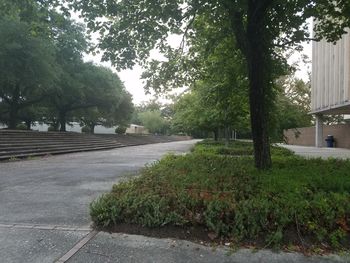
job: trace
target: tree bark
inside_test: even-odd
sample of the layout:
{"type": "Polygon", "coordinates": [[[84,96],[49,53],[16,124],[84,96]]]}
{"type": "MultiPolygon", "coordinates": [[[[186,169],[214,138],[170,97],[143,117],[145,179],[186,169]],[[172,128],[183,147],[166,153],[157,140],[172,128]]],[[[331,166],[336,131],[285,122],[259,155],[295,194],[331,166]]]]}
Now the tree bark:
{"type": "Polygon", "coordinates": [[[16,129],[18,122],[18,108],[15,106],[11,105],[10,107],[12,108],[10,108],[9,117],[8,128],[14,130],[12,129],[16,129]]]}
{"type": "Polygon", "coordinates": [[[94,124],[90,124],[90,133],[93,134],[94,134],[94,130],[96,125],[94,124]]]}
{"type": "Polygon", "coordinates": [[[230,133],[231,131],[229,127],[226,127],[225,130],[225,146],[227,147],[229,146],[230,138],[231,138],[230,133]]]}
{"type": "Polygon", "coordinates": [[[248,24],[247,29],[247,57],[248,67],[249,89],[249,96],[250,112],[252,133],[254,148],[255,166],[259,169],[266,169],[270,168],[272,164],[271,162],[270,147],[268,131],[269,110],[268,108],[270,101],[270,92],[271,87],[270,82],[270,57],[268,32],[266,32],[264,23],[261,20],[255,21],[252,17],[251,20],[248,24]]]}
{"type": "Polygon", "coordinates": [[[31,121],[27,121],[29,120],[25,121],[25,124],[27,128],[27,130],[31,130],[31,121]]]}
{"type": "Polygon", "coordinates": [[[238,10],[229,2],[224,2],[231,20],[231,25],[239,48],[246,59],[248,67],[249,91],[249,97],[251,124],[252,133],[254,148],[255,166],[259,169],[267,169],[271,167],[270,145],[269,142],[268,129],[269,111],[268,106],[270,98],[269,98],[271,86],[270,82],[271,72],[270,68],[271,54],[270,50],[273,46],[266,23],[268,16],[268,8],[274,2],[271,0],[249,0],[246,14],[244,9],[238,10]]]}
{"type": "Polygon", "coordinates": [[[218,141],[218,133],[219,133],[218,129],[217,129],[213,131],[214,136],[214,140],[217,141],[218,141]]]}
{"type": "Polygon", "coordinates": [[[60,112],[59,115],[60,131],[62,132],[66,132],[66,113],[64,112],[60,112]]]}

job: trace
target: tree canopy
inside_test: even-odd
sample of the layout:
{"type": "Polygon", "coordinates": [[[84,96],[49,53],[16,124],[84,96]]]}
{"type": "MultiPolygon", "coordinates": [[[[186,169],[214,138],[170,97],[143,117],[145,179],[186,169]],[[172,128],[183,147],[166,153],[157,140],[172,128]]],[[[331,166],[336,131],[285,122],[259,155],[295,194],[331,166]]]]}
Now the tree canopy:
{"type": "MultiPolygon", "coordinates": [[[[306,21],[312,17],[318,21],[314,26],[315,32],[314,40],[319,40],[323,37],[330,41],[335,41],[340,38],[350,24],[350,2],[343,0],[298,0],[294,1],[252,0],[241,0],[233,1],[229,0],[209,1],[178,0],[170,1],[145,0],[133,1],[126,0],[116,1],[80,0],[67,0],[71,7],[80,11],[88,23],[89,29],[100,32],[100,41],[97,46],[104,50],[104,59],[112,61],[118,68],[124,68],[131,67],[137,63],[145,64],[152,49],[157,48],[166,55],[167,61],[166,66],[173,68],[172,72],[177,72],[177,63],[185,48],[186,38],[196,33],[194,27],[197,17],[206,17],[210,25],[214,25],[217,32],[222,32],[224,36],[231,35],[246,62],[247,73],[249,88],[249,100],[252,132],[254,144],[255,165],[262,169],[269,168],[271,164],[269,141],[269,114],[272,101],[272,81],[275,74],[274,70],[273,61],[280,58],[278,50],[290,48],[299,48],[302,41],[311,40],[306,21]],[[179,48],[172,48],[167,41],[169,34],[183,34],[184,38],[179,48]]],[[[163,77],[178,82],[178,78],[164,74],[163,77]]],[[[164,63],[153,63],[153,68],[164,65],[164,63]]],[[[151,81],[152,85],[158,82],[151,81]]]]}
{"type": "Polygon", "coordinates": [[[19,110],[22,110],[43,99],[53,87],[54,83],[58,76],[59,69],[55,60],[52,44],[46,39],[35,37],[32,34],[30,28],[26,23],[16,21],[2,20],[0,24],[0,97],[2,101],[1,120],[8,124],[9,128],[15,128],[19,120],[19,110]]]}
{"type": "Polygon", "coordinates": [[[80,122],[89,120],[90,127],[99,123],[107,125],[115,125],[128,122],[133,108],[131,95],[127,91],[118,76],[109,69],[83,61],[83,55],[89,51],[90,42],[84,25],[74,22],[67,13],[59,10],[57,1],[41,1],[37,0],[19,1],[10,1],[0,0],[0,122],[7,124],[8,128],[13,129],[21,122],[25,122],[28,129],[34,121],[45,122],[62,131],[66,130],[66,123],[73,121],[80,122]]]}

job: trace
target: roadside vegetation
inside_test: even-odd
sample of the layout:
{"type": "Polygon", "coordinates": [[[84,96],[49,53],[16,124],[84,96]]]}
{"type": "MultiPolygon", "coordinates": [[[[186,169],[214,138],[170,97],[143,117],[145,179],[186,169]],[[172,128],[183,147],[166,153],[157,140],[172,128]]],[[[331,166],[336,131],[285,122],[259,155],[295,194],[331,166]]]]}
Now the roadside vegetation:
{"type": "Polygon", "coordinates": [[[183,228],[200,228],[215,242],[229,242],[236,245],[251,245],[257,247],[269,247],[318,252],[319,253],[349,248],[350,218],[350,161],[334,159],[325,160],[317,159],[306,159],[295,156],[292,152],[276,146],[272,147],[273,169],[260,171],[255,168],[252,153],[253,146],[248,142],[232,142],[226,147],[224,143],[207,140],[196,145],[191,153],[184,155],[168,155],[161,160],[143,169],[139,177],[114,185],[111,192],[102,196],[90,205],[91,215],[96,227],[112,230],[119,224],[137,225],[142,227],[162,229],[172,226],[179,226],[183,228]]]}

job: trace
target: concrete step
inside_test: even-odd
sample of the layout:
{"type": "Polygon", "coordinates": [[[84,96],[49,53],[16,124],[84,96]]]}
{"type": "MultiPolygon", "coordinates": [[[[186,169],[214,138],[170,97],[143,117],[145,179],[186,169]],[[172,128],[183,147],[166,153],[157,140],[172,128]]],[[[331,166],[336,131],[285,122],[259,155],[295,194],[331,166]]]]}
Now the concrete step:
{"type": "Polygon", "coordinates": [[[129,146],[175,141],[179,140],[179,138],[169,136],[165,136],[143,135],[145,136],[136,135],[90,134],[82,134],[70,132],[48,132],[26,131],[22,131],[0,130],[0,160],[5,160],[13,158],[24,158],[30,156],[41,156],[51,154],[59,154],[86,151],[103,150],[129,146]]]}
{"type": "Polygon", "coordinates": [[[37,142],[22,142],[4,143],[0,143],[0,150],[9,149],[18,149],[16,148],[22,149],[36,147],[41,147],[54,146],[58,147],[66,145],[80,145],[91,144],[89,145],[105,143],[106,144],[117,144],[115,143],[121,144],[120,142],[114,141],[106,141],[100,140],[102,141],[85,141],[67,142],[57,141],[37,142]]]}
{"type": "Polygon", "coordinates": [[[94,143],[74,144],[75,145],[69,144],[59,145],[55,144],[51,145],[37,145],[27,146],[19,147],[21,146],[13,147],[0,147],[0,155],[4,153],[17,153],[24,152],[22,153],[29,152],[34,152],[44,150],[50,150],[74,148],[90,147],[111,146],[119,147],[123,147],[124,145],[120,143],[114,142],[116,143],[103,143],[99,142],[101,143],[94,143]]]}
{"type": "Polygon", "coordinates": [[[82,140],[78,138],[74,140],[58,139],[42,139],[44,140],[36,139],[27,139],[25,140],[13,138],[14,139],[4,141],[0,141],[0,147],[3,146],[23,144],[30,145],[35,144],[39,144],[57,143],[78,143],[97,142],[103,142],[109,143],[119,142],[116,140],[102,140],[96,139],[86,140],[82,140]]]}
{"type": "Polygon", "coordinates": [[[16,158],[21,159],[31,157],[39,156],[54,155],[61,154],[78,152],[91,151],[105,150],[118,148],[122,147],[126,147],[124,146],[120,146],[118,147],[112,146],[104,147],[94,147],[80,148],[76,148],[68,150],[59,150],[43,152],[34,153],[30,153],[14,154],[4,155],[0,156],[0,161],[8,160],[11,159],[16,158]]]}

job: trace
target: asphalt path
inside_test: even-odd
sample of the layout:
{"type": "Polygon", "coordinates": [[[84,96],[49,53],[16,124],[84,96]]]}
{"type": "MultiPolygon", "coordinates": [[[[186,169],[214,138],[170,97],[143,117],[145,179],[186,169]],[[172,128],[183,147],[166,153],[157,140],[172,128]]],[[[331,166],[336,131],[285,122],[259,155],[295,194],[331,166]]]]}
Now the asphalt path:
{"type": "Polygon", "coordinates": [[[134,235],[102,233],[93,231],[90,227],[91,223],[88,211],[90,203],[101,194],[110,190],[113,184],[136,175],[138,170],[146,164],[153,163],[169,152],[180,154],[188,152],[196,141],[189,141],[165,143],[121,148],[112,150],[80,153],[52,156],[30,160],[0,163],[0,262],[41,262],[184,262],[340,262],[347,262],[346,258],[337,256],[323,257],[307,257],[294,253],[275,253],[267,250],[263,250],[256,253],[249,250],[240,250],[233,254],[226,248],[210,248],[185,241],[170,239],[157,239],[134,235]]]}

